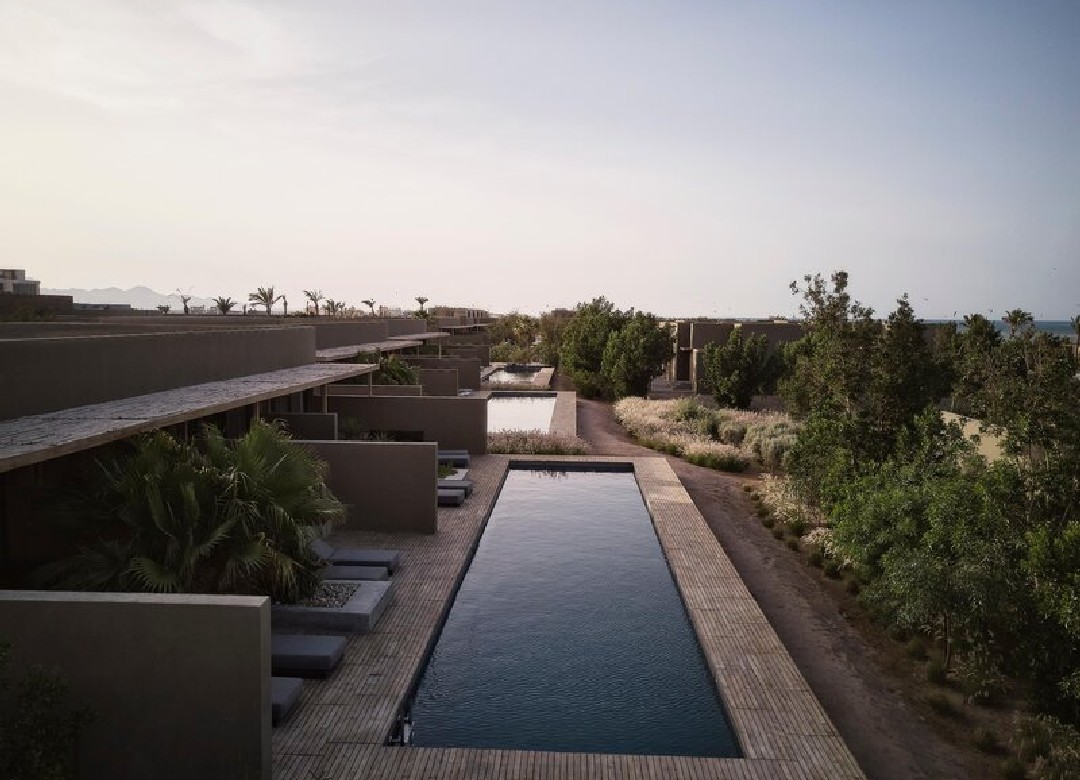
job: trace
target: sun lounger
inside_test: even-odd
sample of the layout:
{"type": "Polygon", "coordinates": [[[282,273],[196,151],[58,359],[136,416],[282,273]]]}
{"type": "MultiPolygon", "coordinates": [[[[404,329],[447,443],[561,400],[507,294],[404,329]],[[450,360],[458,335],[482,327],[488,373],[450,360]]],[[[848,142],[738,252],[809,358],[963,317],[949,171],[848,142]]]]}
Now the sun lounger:
{"type": "Polygon", "coordinates": [[[284,721],[296,706],[303,688],[303,679],[288,677],[272,677],[271,695],[272,705],[272,725],[277,725],[284,721]]]}
{"type": "Polygon", "coordinates": [[[440,489],[451,489],[455,490],[462,489],[465,491],[465,495],[468,496],[472,494],[474,487],[474,483],[466,479],[439,479],[437,487],[440,489]]]}
{"type": "Polygon", "coordinates": [[[464,489],[440,489],[437,490],[438,498],[438,506],[443,507],[453,507],[460,506],[464,503],[466,495],[464,489]]]}
{"type": "Polygon", "coordinates": [[[340,565],[334,564],[323,569],[320,576],[325,580],[364,580],[375,581],[386,580],[390,577],[388,568],[384,566],[362,566],[340,565]]]}
{"type": "Polygon", "coordinates": [[[343,655],[346,645],[345,637],[338,636],[296,634],[272,634],[271,639],[272,674],[282,677],[326,677],[337,667],[343,655]]]}
{"type": "Polygon", "coordinates": [[[344,548],[335,548],[322,539],[317,539],[311,542],[312,551],[331,564],[345,566],[385,566],[391,574],[401,566],[401,553],[395,550],[344,548]]]}
{"type": "Polygon", "coordinates": [[[468,468],[470,464],[470,457],[468,451],[464,450],[439,450],[437,453],[438,462],[452,465],[463,468],[468,468]]]}

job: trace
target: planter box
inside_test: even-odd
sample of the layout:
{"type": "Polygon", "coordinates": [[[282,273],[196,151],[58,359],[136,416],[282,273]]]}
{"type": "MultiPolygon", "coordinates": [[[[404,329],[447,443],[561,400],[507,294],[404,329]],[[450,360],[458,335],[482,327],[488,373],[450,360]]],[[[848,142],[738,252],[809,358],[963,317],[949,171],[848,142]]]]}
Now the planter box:
{"type": "Polygon", "coordinates": [[[278,605],[271,608],[271,622],[274,629],[287,628],[308,629],[350,634],[363,634],[371,631],[393,598],[393,580],[382,581],[361,581],[354,583],[360,586],[346,604],[340,608],[312,607],[293,605],[278,605]]]}

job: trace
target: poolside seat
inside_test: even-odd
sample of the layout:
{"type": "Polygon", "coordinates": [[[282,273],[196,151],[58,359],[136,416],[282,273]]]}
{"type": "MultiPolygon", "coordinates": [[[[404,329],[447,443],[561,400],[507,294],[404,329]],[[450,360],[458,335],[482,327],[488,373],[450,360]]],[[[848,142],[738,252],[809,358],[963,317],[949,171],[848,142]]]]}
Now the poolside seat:
{"type": "Polygon", "coordinates": [[[383,566],[392,574],[401,566],[401,553],[396,550],[349,548],[335,548],[323,539],[316,539],[311,542],[311,548],[317,555],[331,564],[343,566],[383,566]]]}
{"type": "Polygon", "coordinates": [[[464,489],[443,489],[439,488],[437,492],[438,496],[438,506],[443,507],[454,507],[461,506],[465,500],[466,494],[464,489]]]}
{"type": "Polygon", "coordinates": [[[438,450],[437,455],[438,462],[465,468],[470,467],[470,457],[468,451],[464,450],[438,450]]]}
{"type": "Polygon", "coordinates": [[[389,569],[385,566],[361,566],[333,564],[324,568],[321,573],[321,578],[325,580],[364,580],[375,581],[386,580],[390,577],[389,569]]]}
{"type": "Polygon", "coordinates": [[[297,634],[271,634],[271,651],[272,673],[282,677],[325,677],[331,673],[341,661],[346,647],[346,639],[340,636],[297,634]]]}
{"type": "Polygon", "coordinates": [[[472,495],[474,487],[474,483],[466,479],[439,479],[437,487],[440,489],[450,489],[455,490],[464,489],[466,496],[472,495]]]}
{"type": "Polygon", "coordinates": [[[276,726],[285,720],[297,705],[303,688],[303,679],[288,677],[275,677],[271,679],[272,725],[276,726]]]}

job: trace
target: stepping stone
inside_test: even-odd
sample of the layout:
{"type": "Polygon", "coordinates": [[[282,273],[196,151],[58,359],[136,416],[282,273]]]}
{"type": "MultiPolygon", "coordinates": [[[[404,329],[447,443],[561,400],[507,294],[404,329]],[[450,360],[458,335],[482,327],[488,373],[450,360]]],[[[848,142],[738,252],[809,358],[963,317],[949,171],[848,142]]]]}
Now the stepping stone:
{"type": "Polygon", "coordinates": [[[394,583],[393,579],[382,581],[352,581],[348,584],[357,585],[357,590],[345,605],[339,608],[315,607],[296,605],[276,605],[271,607],[271,623],[274,628],[286,628],[345,634],[364,634],[370,632],[392,600],[394,583]]]}
{"type": "Polygon", "coordinates": [[[390,571],[384,566],[366,566],[336,565],[325,567],[321,573],[322,580],[388,580],[390,571]]]}
{"type": "Polygon", "coordinates": [[[277,726],[286,719],[296,706],[303,688],[303,679],[276,676],[271,679],[272,725],[277,726]]]}
{"type": "Polygon", "coordinates": [[[292,634],[272,634],[271,639],[272,674],[282,677],[326,677],[338,666],[346,647],[346,638],[339,636],[292,634]]]}
{"type": "Polygon", "coordinates": [[[464,479],[439,479],[437,487],[440,489],[448,489],[452,490],[463,489],[466,496],[472,495],[474,484],[472,481],[464,479]]]}
{"type": "Polygon", "coordinates": [[[438,489],[438,506],[443,507],[453,507],[460,506],[464,503],[466,495],[465,490],[461,489],[438,489]]]}
{"type": "Polygon", "coordinates": [[[470,464],[470,457],[468,451],[464,450],[439,450],[437,454],[438,462],[452,465],[464,468],[468,468],[470,464]]]}
{"type": "Polygon", "coordinates": [[[394,550],[351,548],[335,548],[323,539],[316,539],[311,542],[312,551],[331,564],[347,566],[385,566],[391,574],[401,566],[401,551],[394,550]]]}

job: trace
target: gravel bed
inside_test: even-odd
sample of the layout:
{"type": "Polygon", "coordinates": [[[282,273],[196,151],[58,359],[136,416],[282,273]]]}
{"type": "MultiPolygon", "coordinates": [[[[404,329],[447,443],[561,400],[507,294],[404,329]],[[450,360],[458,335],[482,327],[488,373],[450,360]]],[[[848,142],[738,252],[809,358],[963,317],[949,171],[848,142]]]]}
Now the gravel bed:
{"type": "Polygon", "coordinates": [[[310,607],[339,608],[344,606],[358,589],[360,584],[355,583],[333,582],[323,582],[312,597],[302,602],[300,605],[310,607]]]}

